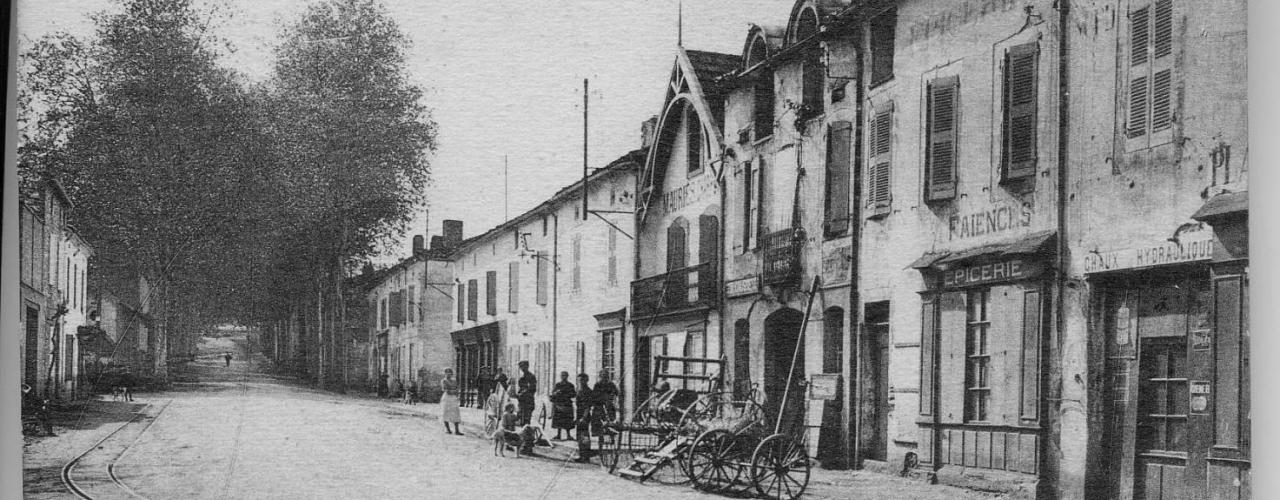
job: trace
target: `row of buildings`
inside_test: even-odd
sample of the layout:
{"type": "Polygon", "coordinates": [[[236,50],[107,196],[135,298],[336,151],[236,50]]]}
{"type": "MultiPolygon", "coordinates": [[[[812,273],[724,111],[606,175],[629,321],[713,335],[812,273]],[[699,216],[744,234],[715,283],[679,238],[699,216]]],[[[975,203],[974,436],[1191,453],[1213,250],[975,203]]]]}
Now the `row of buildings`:
{"type": "Polygon", "coordinates": [[[368,383],[416,380],[432,388],[445,367],[456,369],[466,390],[481,367],[505,367],[528,359],[545,392],[558,371],[613,374],[630,409],[648,395],[656,372],[717,373],[742,398],[756,388],[768,411],[801,414],[811,453],[824,467],[914,471],[940,481],[1027,492],[1039,498],[1250,498],[1250,463],[1245,2],[1166,0],[796,0],[788,20],[764,20],[746,30],[741,55],[677,49],[658,119],[645,125],[642,145],[540,205],[478,236],[464,238],[458,221],[368,285],[368,383]],[[717,360],[672,367],[659,356],[717,360]],[[809,398],[821,383],[835,397],[809,398]]]}
{"type": "Polygon", "coordinates": [[[126,373],[131,373],[137,384],[164,373],[168,356],[166,337],[158,333],[152,307],[154,297],[153,288],[144,278],[111,278],[89,266],[95,250],[67,221],[73,205],[62,185],[54,178],[43,178],[24,191],[19,206],[19,325],[20,379],[40,397],[58,400],[72,400],[105,388],[126,373]]]}

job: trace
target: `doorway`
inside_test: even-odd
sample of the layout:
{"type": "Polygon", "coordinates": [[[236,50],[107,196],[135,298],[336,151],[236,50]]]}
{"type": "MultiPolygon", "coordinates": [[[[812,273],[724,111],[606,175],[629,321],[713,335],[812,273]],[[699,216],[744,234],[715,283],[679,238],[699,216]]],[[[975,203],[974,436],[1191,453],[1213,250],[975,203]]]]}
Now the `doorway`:
{"type": "Polygon", "coordinates": [[[890,303],[886,301],[867,303],[864,310],[865,325],[862,332],[861,363],[854,363],[859,369],[860,376],[858,409],[861,417],[859,421],[859,454],[862,458],[880,461],[887,461],[889,400],[888,388],[889,340],[889,323],[890,303]]]}
{"type": "Polygon", "coordinates": [[[803,348],[798,349],[800,332],[803,325],[803,314],[794,309],[786,308],[774,312],[765,319],[764,327],[765,343],[764,383],[765,401],[764,408],[769,419],[766,423],[772,426],[781,420],[780,432],[798,435],[801,429],[804,399],[805,359],[803,348]]]}
{"type": "Polygon", "coordinates": [[[24,382],[34,390],[37,385],[38,376],[39,328],[39,309],[27,306],[25,313],[25,335],[24,382]]]}
{"type": "Polygon", "coordinates": [[[841,381],[837,388],[835,399],[823,402],[821,426],[819,434],[817,458],[824,469],[842,469],[846,467],[846,435],[843,431],[843,391],[844,329],[844,309],[832,306],[823,312],[823,374],[838,374],[841,381]]]}

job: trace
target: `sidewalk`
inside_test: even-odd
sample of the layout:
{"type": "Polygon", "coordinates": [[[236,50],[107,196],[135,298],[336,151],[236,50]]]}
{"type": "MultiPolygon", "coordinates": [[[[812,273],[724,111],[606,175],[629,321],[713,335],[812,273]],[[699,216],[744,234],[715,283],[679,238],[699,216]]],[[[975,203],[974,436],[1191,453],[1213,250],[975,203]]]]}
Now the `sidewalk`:
{"type": "MultiPolygon", "coordinates": [[[[921,479],[902,477],[864,470],[828,470],[815,467],[811,470],[809,482],[804,498],[818,500],[830,500],[854,498],[909,500],[991,500],[1012,498],[1007,495],[979,491],[944,485],[932,485],[921,479]]],[[[440,405],[432,403],[404,404],[395,399],[381,398],[365,394],[349,394],[362,399],[376,401],[393,410],[418,414],[429,420],[439,420],[440,405]]],[[[461,412],[463,433],[478,438],[483,438],[484,415],[482,409],[462,407],[461,412]]],[[[553,449],[538,447],[537,452],[542,456],[555,461],[570,460],[577,456],[577,445],[575,441],[553,441],[553,449]]],[[[664,488],[655,483],[653,488],[664,488]]],[[[654,491],[655,495],[661,495],[661,491],[654,491]]],[[[682,489],[688,486],[675,486],[682,489]]]]}

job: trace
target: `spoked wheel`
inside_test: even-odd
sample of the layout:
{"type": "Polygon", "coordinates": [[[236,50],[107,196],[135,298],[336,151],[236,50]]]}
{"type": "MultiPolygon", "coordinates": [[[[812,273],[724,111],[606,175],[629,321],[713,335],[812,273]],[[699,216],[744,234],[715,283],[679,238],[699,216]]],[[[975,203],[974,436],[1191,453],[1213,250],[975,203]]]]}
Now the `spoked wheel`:
{"type": "MultiPolygon", "coordinates": [[[[657,468],[650,477],[650,480],[666,485],[681,485],[689,483],[690,477],[688,470],[689,448],[686,446],[676,451],[667,463],[657,468]]],[[[671,439],[688,439],[692,442],[692,438],[672,435],[671,439]]]]}
{"type": "Polygon", "coordinates": [[[619,466],[620,458],[620,433],[621,432],[605,427],[597,438],[597,454],[601,468],[607,473],[613,474],[619,466]]]}
{"type": "Polygon", "coordinates": [[[547,429],[547,425],[548,413],[546,405],[542,405],[537,418],[538,426],[544,429],[547,429]]]}
{"type": "Polygon", "coordinates": [[[774,434],[762,441],[756,448],[752,456],[750,477],[757,493],[762,497],[777,500],[794,500],[800,497],[807,487],[811,466],[807,451],[802,443],[785,434],[774,434]]]}
{"type": "Polygon", "coordinates": [[[719,493],[732,488],[743,474],[742,460],[746,457],[747,449],[741,446],[742,442],[727,430],[717,429],[702,434],[694,442],[690,449],[687,468],[695,488],[706,492],[719,493]]]}

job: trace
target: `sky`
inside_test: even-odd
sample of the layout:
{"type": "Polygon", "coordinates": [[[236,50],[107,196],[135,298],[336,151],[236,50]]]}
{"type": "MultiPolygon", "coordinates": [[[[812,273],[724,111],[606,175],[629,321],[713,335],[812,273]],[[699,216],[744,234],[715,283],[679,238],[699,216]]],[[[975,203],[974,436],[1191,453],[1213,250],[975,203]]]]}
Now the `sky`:
{"type": "MultiPolygon", "coordinates": [[[[433,182],[427,191],[428,205],[407,234],[378,260],[387,263],[409,255],[413,234],[439,235],[442,219],[463,219],[465,238],[479,234],[531,208],[582,176],[582,79],[590,79],[588,165],[597,169],[640,145],[641,123],[660,109],[677,44],[679,0],[480,1],[381,0],[413,44],[406,55],[409,79],[425,90],[424,100],[438,126],[438,147],[431,161],[433,182]],[[503,162],[506,156],[508,183],[504,215],[503,162]]],[[[214,28],[236,48],[223,62],[254,80],[264,80],[272,67],[272,49],[281,25],[295,20],[310,2],[303,0],[195,0],[201,8],[220,6],[230,19],[214,28]]],[[[749,23],[784,25],[793,0],[685,0],[683,7],[683,47],[740,55],[749,23]]],[[[25,41],[60,30],[85,37],[93,34],[90,14],[114,8],[112,0],[18,0],[17,21],[20,51],[25,41]]]]}

